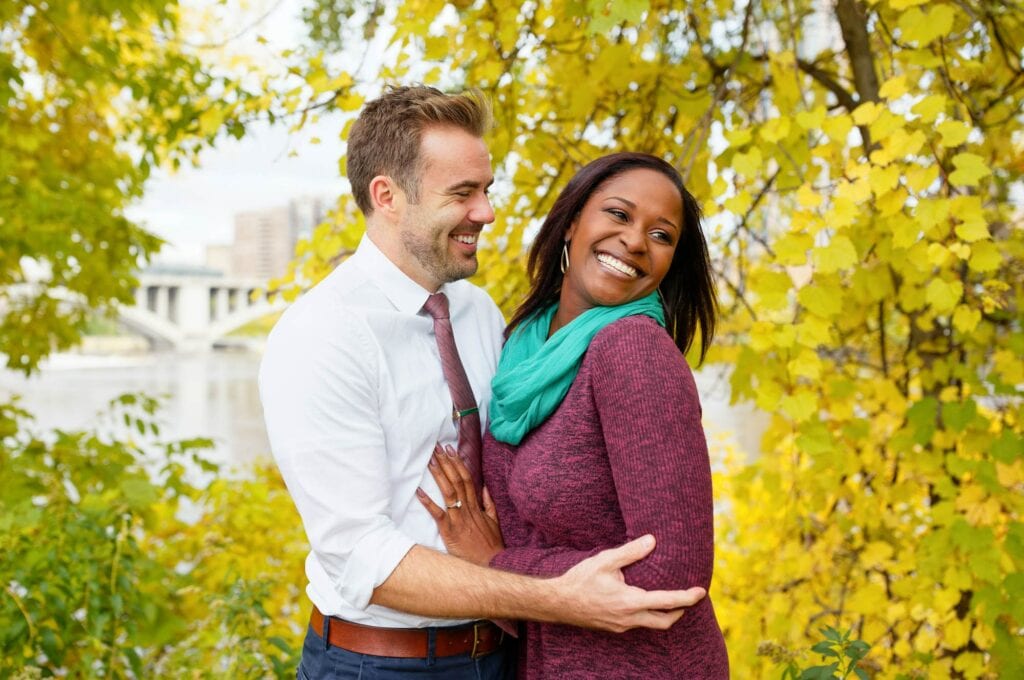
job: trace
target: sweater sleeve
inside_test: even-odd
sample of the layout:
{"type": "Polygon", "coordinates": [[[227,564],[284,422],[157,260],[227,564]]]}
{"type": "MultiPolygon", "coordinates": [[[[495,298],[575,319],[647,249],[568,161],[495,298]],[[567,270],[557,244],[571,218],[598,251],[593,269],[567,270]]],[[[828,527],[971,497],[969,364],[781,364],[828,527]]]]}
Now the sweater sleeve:
{"type": "Polygon", "coordinates": [[[668,589],[710,586],[713,564],[713,505],[710,464],[701,421],[701,408],[691,370],[668,334],[650,318],[635,316],[620,320],[599,333],[592,343],[586,360],[596,362],[592,374],[592,388],[628,540],[650,533],[658,541],[653,554],[623,570],[628,583],[647,589],[668,589]]]}
{"type": "Polygon", "coordinates": [[[588,551],[582,551],[565,548],[526,548],[507,548],[492,559],[491,563],[492,567],[521,574],[539,577],[555,577],[561,575],[582,561],[602,551],[599,547],[588,551]]]}

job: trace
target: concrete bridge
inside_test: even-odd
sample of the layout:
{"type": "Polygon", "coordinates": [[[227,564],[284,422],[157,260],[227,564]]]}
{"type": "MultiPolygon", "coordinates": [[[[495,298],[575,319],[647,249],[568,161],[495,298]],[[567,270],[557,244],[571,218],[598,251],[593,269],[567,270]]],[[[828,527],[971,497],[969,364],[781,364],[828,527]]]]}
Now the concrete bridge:
{"type": "Polygon", "coordinates": [[[176,268],[163,266],[146,270],[138,276],[139,284],[135,290],[135,306],[122,306],[119,310],[119,320],[127,329],[147,338],[155,348],[190,350],[211,348],[231,332],[251,322],[284,309],[287,304],[280,299],[271,304],[262,297],[253,300],[253,293],[265,286],[266,281],[224,277],[215,271],[198,268],[176,268]]]}

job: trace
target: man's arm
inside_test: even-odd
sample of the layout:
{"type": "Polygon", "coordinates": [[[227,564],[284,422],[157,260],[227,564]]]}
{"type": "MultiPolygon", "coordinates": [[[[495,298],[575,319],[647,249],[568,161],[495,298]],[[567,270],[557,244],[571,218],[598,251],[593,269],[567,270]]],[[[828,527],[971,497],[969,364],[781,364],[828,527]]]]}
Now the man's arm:
{"type": "Polygon", "coordinates": [[[370,603],[426,616],[458,618],[510,618],[554,622],[618,632],[640,627],[667,629],[682,616],[685,608],[698,602],[706,594],[702,587],[681,591],[647,591],[627,585],[622,576],[622,568],[644,557],[653,550],[655,543],[653,536],[644,536],[617,548],[604,551],[580,563],[561,576],[549,579],[534,578],[487,568],[418,545],[413,547],[386,580],[374,590],[370,603]]]}

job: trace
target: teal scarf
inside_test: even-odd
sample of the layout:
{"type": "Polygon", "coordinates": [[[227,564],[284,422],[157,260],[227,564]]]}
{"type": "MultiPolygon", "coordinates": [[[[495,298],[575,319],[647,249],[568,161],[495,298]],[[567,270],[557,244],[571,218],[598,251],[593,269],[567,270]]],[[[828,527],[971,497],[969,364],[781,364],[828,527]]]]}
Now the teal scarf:
{"type": "Polygon", "coordinates": [[[565,397],[578,372],[583,356],[594,336],[606,326],[626,316],[646,314],[665,326],[664,310],[657,292],[620,306],[590,308],[548,338],[550,323],[559,305],[554,304],[538,312],[515,329],[504,346],[492,384],[489,423],[490,431],[497,440],[517,446],[526,435],[551,415],[565,397]]]}

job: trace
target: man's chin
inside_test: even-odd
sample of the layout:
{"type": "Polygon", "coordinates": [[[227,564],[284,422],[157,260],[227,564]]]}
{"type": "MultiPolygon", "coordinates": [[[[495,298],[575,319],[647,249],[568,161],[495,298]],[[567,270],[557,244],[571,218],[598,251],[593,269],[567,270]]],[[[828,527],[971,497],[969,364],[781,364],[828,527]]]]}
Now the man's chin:
{"type": "Polygon", "coordinates": [[[447,273],[447,281],[452,282],[471,277],[476,274],[479,268],[479,264],[474,256],[472,263],[464,262],[457,266],[451,267],[447,273]]]}

